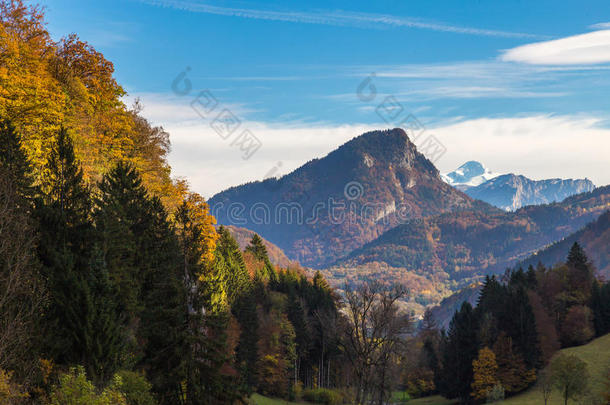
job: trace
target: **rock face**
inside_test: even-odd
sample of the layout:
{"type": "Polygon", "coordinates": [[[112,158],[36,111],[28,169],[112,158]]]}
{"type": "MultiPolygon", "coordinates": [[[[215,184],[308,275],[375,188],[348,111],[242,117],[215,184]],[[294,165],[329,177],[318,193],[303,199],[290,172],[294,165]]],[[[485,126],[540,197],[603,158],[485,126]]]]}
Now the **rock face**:
{"type": "Polygon", "coordinates": [[[561,201],[569,196],[594,190],[595,186],[589,179],[564,179],[532,180],[522,175],[493,173],[479,162],[469,161],[452,172],[442,175],[444,181],[474,198],[508,211],[513,211],[527,205],[538,205],[561,201]]]}
{"type": "Polygon", "coordinates": [[[544,204],[561,201],[566,198],[573,195],[591,191],[595,188],[594,184],[588,179],[554,179],[535,181],[520,175],[506,174],[494,178],[486,182],[475,187],[467,188],[464,192],[474,198],[481,200],[508,211],[513,211],[527,205],[535,205],[544,204]]]}
{"type": "Polygon", "coordinates": [[[409,220],[448,212],[474,208],[485,210],[495,210],[491,206],[471,198],[444,182],[435,166],[419,152],[402,129],[369,132],[353,139],[321,159],[315,159],[279,179],[274,178],[233,187],[214,196],[208,202],[219,223],[251,229],[278,246],[292,259],[313,267],[321,267],[335,261],[394,227],[409,220]]]}

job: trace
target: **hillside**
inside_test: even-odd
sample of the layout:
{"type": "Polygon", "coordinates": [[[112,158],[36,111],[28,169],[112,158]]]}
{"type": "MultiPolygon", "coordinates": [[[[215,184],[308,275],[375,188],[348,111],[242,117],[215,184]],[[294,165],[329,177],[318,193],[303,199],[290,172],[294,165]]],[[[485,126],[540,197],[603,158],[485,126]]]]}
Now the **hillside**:
{"type": "Polygon", "coordinates": [[[45,164],[60,128],[68,129],[74,141],[76,155],[82,166],[85,178],[90,183],[95,183],[118,161],[129,161],[140,171],[145,185],[150,192],[162,198],[167,207],[175,208],[185,193],[186,183],[173,180],[167,158],[170,148],[169,134],[160,127],[154,127],[140,115],[142,107],[139,103],[129,107],[122,102],[127,91],[114,79],[114,65],[92,46],[73,34],[55,41],[50,37],[41,9],[30,8],[18,2],[9,7],[2,6],[2,20],[0,26],[0,118],[10,120],[20,134],[25,149],[33,165],[36,178],[40,181],[45,164]]]}
{"type": "MultiPolygon", "coordinates": [[[[282,268],[292,268],[298,266],[298,263],[290,260],[278,246],[261,237],[266,248],[271,263],[282,268]]],[[[226,227],[238,244],[240,249],[243,251],[256,233],[248,229],[229,225],[226,227]]]]}
{"type": "Polygon", "coordinates": [[[355,249],[373,240],[386,231],[408,220],[450,212],[476,208],[485,211],[496,211],[491,206],[474,200],[442,181],[435,166],[419,152],[402,129],[366,133],[353,139],[321,159],[315,159],[279,179],[268,179],[231,188],[212,197],[209,203],[220,224],[240,226],[253,230],[284,250],[289,257],[309,266],[322,267],[339,259],[355,249]]]}
{"type": "Polygon", "coordinates": [[[610,187],[605,186],[588,193],[580,194],[569,198],[560,203],[525,207],[515,212],[464,211],[411,221],[390,230],[374,241],[355,251],[347,258],[339,262],[336,267],[360,266],[369,263],[383,263],[428,277],[439,274],[446,278],[454,291],[476,280],[482,275],[501,272],[527,257],[537,250],[565,237],[578,230],[595,219],[610,207],[610,187]]]}
{"type": "Polygon", "coordinates": [[[559,241],[537,252],[530,257],[523,261],[520,265],[524,267],[531,265],[535,266],[539,262],[549,266],[565,260],[565,253],[574,242],[579,242],[595,266],[600,276],[604,277],[606,280],[610,279],[610,211],[606,211],[596,220],[588,224],[583,228],[559,241]]]}
{"type": "MultiPolygon", "coordinates": [[[[595,394],[600,394],[606,388],[603,383],[608,383],[608,370],[610,367],[610,334],[598,338],[585,345],[561,350],[557,355],[562,354],[575,355],[586,363],[590,378],[589,382],[591,392],[595,394]]],[[[511,405],[530,405],[539,404],[544,402],[538,387],[536,385],[525,392],[501,402],[502,404],[511,405]]],[[[558,405],[563,404],[560,393],[555,390],[552,394],[548,405],[558,405]]]]}

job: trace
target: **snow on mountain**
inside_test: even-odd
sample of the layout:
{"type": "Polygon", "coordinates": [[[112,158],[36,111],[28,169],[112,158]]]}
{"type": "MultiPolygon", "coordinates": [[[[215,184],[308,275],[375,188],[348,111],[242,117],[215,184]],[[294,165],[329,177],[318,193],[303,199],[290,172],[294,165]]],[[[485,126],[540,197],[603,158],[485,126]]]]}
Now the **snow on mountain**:
{"type": "Polygon", "coordinates": [[[488,169],[482,164],[476,161],[470,161],[465,163],[457,169],[449,173],[441,175],[442,179],[449,184],[463,191],[468,188],[477,186],[486,182],[500,175],[501,174],[494,173],[488,169]]]}

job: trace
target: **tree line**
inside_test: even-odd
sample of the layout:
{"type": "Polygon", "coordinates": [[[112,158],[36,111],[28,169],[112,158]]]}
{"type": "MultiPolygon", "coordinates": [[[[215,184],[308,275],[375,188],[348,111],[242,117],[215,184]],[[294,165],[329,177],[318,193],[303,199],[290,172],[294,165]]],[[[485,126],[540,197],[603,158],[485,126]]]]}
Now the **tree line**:
{"type": "MultiPolygon", "coordinates": [[[[516,394],[532,386],[557,351],[562,348],[584,344],[595,337],[610,333],[610,284],[596,278],[595,269],[578,243],[573,244],[564,263],[549,268],[541,264],[535,268],[508,270],[502,277],[486,276],[476,306],[465,301],[453,317],[447,330],[439,330],[429,311],[426,315],[417,338],[419,349],[408,367],[405,379],[411,382],[410,390],[420,396],[437,392],[448,398],[457,399],[464,403],[475,403],[495,400],[516,394]]],[[[578,360],[561,358],[550,369],[579,368],[578,360]]],[[[560,381],[546,372],[542,381],[560,381]]],[[[581,392],[575,389],[573,394],[567,393],[566,400],[581,392]]],[[[580,381],[587,381],[583,373],[580,381]]]]}

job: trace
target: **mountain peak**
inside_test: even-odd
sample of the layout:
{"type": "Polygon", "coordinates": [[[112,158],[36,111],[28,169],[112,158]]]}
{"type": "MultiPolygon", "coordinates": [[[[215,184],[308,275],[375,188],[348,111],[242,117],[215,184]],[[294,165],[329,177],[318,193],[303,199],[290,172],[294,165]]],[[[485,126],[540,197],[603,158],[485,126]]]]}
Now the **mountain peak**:
{"type": "Polygon", "coordinates": [[[492,172],[481,163],[477,161],[468,161],[452,172],[442,175],[443,180],[449,184],[462,190],[470,187],[477,186],[495,177],[500,175],[492,172]]]}
{"type": "Polygon", "coordinates": [[[329,158],[334,158],[350,159],[352,164],[358,164],[362,163],[369,168],[377,164],[381,164],[424,172],[434,177],[439,176],[439,172],[433,164],[424,155],[417,151],[416,145],[412,143],[404,129],[398,128],[392,129],[371,131],[358,136],[347,142],[328,155],[329,158]]]}
{"type": "Polygon", "coordinates": [[[219,223],[249,228],[283,249],[289,257],[300,260],[303,264],[315,267],[330,263],[379,236],[382,232],[407,221],[448,212],[479,207],[492,208],[488,205],[474,200],[442,181],[436,168],[413,144],[403,129],[395,129],[368,132],[354,138],[322,158],[312,160],[281,178],[234,187],[212,197],[208,202],[219,223]],[[239,214],[230,211],[231,206],[240,208],[239,214]]]}

